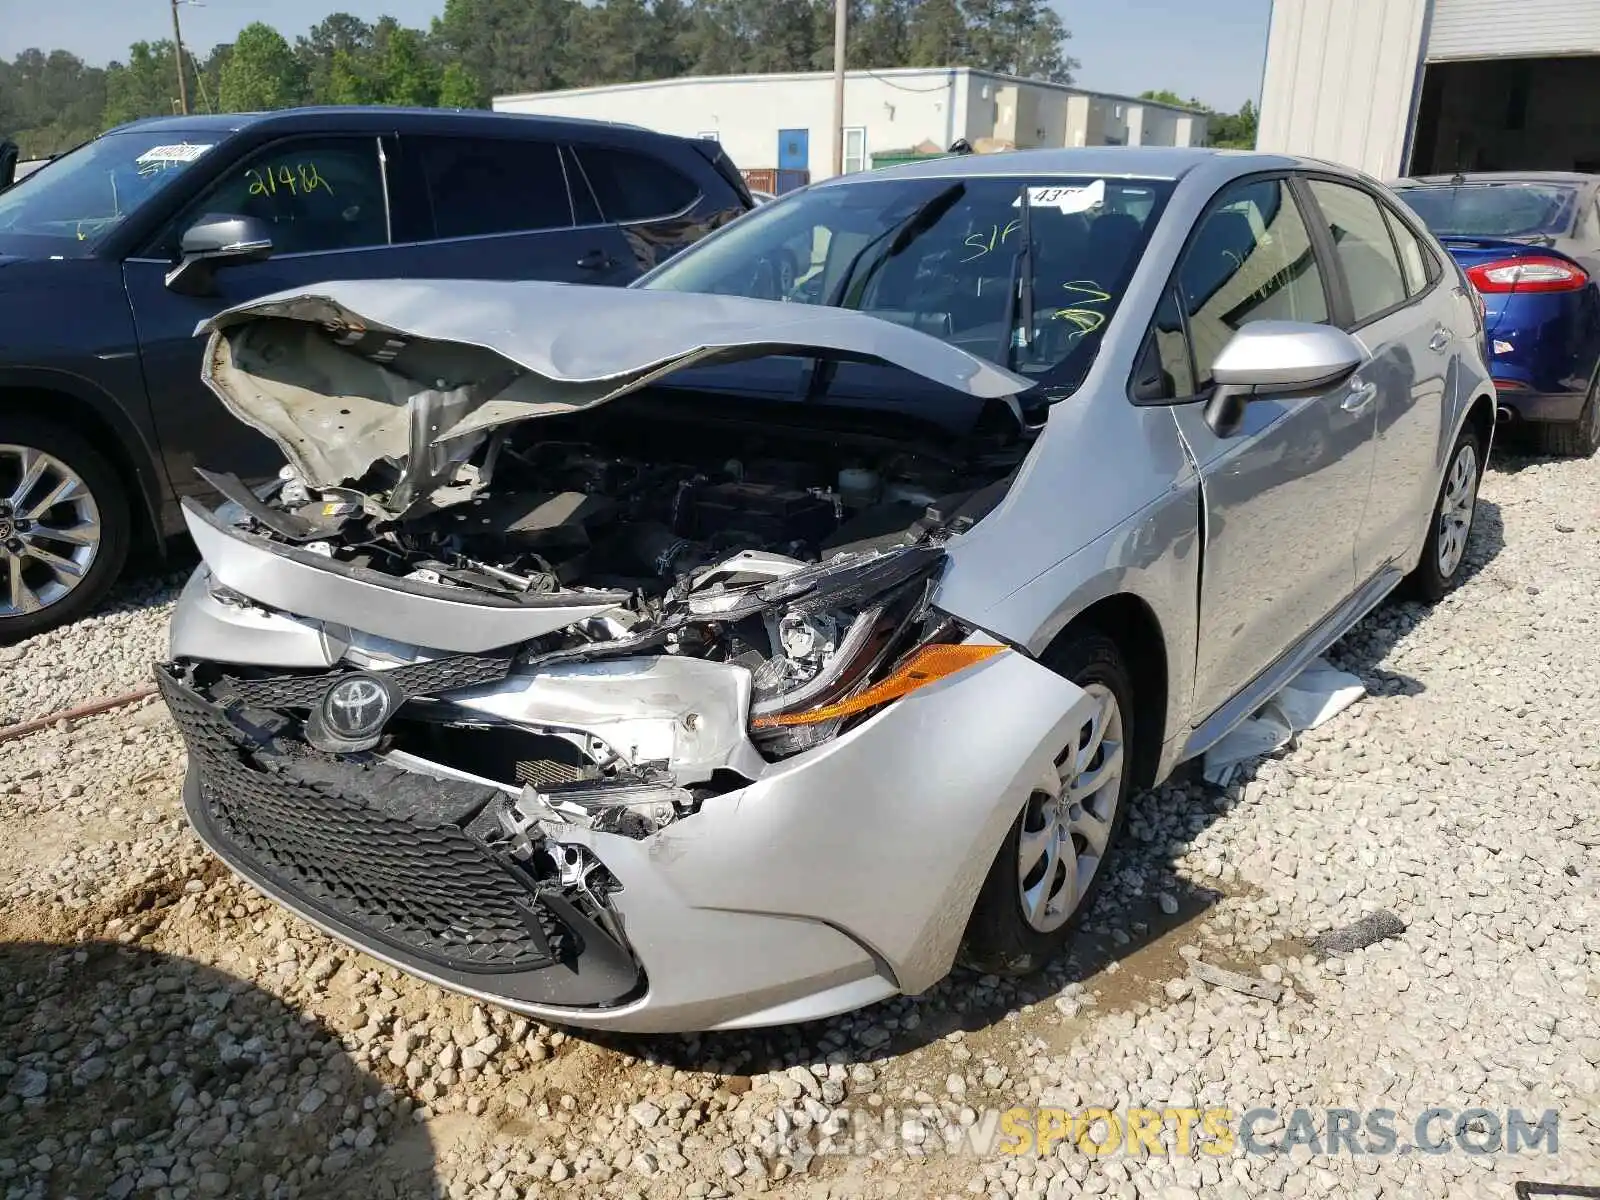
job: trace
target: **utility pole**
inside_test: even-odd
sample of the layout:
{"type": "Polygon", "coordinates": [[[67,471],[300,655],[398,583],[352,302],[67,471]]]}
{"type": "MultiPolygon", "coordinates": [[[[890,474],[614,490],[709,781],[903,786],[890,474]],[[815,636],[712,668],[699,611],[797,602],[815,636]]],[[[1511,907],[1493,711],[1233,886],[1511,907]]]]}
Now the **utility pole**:
{"type": "Polygon", "coordinates": [[[845,73],[849,0],[835,0],[834,73],[834,123],[833,172],[835,176],[844,174],[845,73]]]}
{"type": "Polygon", "coordinates": [[[174,47],[180,109],[185,116],[189,112],[180,23],[178,9],[179,0],[170,0],[170,4],[174,36],[174,47]]]}

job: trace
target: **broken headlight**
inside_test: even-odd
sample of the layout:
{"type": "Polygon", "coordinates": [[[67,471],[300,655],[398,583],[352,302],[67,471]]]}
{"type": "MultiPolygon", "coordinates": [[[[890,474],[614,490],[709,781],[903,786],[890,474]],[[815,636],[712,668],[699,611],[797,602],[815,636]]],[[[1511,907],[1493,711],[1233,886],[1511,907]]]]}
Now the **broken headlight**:
{"type": "MultiPolygon", "coordinates": [[[[935,550],[892,552],[826,578],[790,605],[766,617],[777,653],[754,672],[750,725],[751,739],[766,753],[780,756],[796,753],[828,740],[853,721],[898,698],[1003,651],[1004,646],[962,644],[969,629],[932,608],[930,602],[943,554],[935,550]]],[[[794,586],[792,576],[778,582],[794,586]]]]}

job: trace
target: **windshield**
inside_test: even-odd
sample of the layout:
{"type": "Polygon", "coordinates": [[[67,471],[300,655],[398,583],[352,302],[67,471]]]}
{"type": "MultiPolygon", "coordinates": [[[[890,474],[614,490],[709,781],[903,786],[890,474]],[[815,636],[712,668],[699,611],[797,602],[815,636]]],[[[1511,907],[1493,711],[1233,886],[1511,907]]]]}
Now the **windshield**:
{"type": "Polygon", "coordinates": [[[1520,237],[1558,237],[1566,235],[1573,224],[1578,198],[1577,189],[1553,185],[1505,183],[1501,184],[1474,183],[1450,186],[1416,186],[1399,189],[1399,194],[1437,236],[1520,237]]]}
{"type": "Polygon", "coordinates": [[[111,132],[73,151],[0,194],[0,251],[60,256],[85,253],[106,232],[153,197],[215,144],[208,140],[189,141],[171,132],[111,132]]]}
{"type": "Polygon", "coordinates": [[[1051,386],[1075,387],[1083,378],[1173,186],[1169,181],[1062,178],[969,177],[964,179],[866,179],[804,191],[757,209],[660,267],[635,285],[651,289],[749,296],[797,303],[842,305],[925,332],[1051,386]],[[1022,255],[1025,227],[1031,232],[1031,255],[1022,255]],[[1024,221],[1020,199],[1025,187],[1031,201],[1024,221]]]}

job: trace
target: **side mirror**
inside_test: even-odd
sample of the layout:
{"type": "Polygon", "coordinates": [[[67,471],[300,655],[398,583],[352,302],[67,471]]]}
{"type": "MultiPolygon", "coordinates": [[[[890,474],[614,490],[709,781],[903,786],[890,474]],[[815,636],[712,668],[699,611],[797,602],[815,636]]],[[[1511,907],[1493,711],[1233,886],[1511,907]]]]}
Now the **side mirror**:
{"type": "Polygon", "coordinates": [[[258,218],[208,214],[183,233],[180,244],[181,260],[166,276],[165,283],[170,290],[186,295],[201,296],[214,294],[214,271],[221,267],[262,261],[270,257],[273,248],[270,227],[258,218]]]}
{"type": "Polygon", "coordinates": [[[1362,346],[1346,332],[1329,326],[1298,322],[1262,320],[1246,324],[1227,342],[1212,366],[1216,387],[1203,412],[1207,424],[1220,438],[1234,435],[1242,423],[1247,405],[1254,398],[1268,396],[1290,397],[1330,389],[1350,377],[1366,358],[1362,346]]]}

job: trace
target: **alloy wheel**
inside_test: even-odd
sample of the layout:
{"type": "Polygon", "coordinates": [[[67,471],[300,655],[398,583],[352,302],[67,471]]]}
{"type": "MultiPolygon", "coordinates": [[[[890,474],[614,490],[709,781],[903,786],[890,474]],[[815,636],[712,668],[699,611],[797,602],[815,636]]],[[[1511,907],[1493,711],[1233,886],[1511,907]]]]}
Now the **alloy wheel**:
{"type": "Polygon", "coordinates": [[[1083,690],[1098,705],[1094,716],[1057,760],[1055,768],[1030,797],[1018,843],[1018,892],[1024,919],[1031,928],[1043,934],[1056,931],[1075,913],[1101,866],[1115,822],[1125,762],[1123,718],[1116,696],[1102,684],[1090,683],[1083,690]]]}
{"type": "Polygon", "coordinates": [[[24,616],[56,604],[77,588],[86,577],[100,549],[102,535],[99,509],[94,497],[78,473],[57,457],[30,446],[0,443],[0,617],[24,616]]]}
{"type": "Polygon", "coordinates": [[[1440,575],[1447,579],[1453,575],[1464,558],[1474,516],[1478,481],[1477,456],[1475,446],[1468,442],[1461,445],[1449,471],[1440,508],[1437,548],[1437,558],[1440,575]]]}

